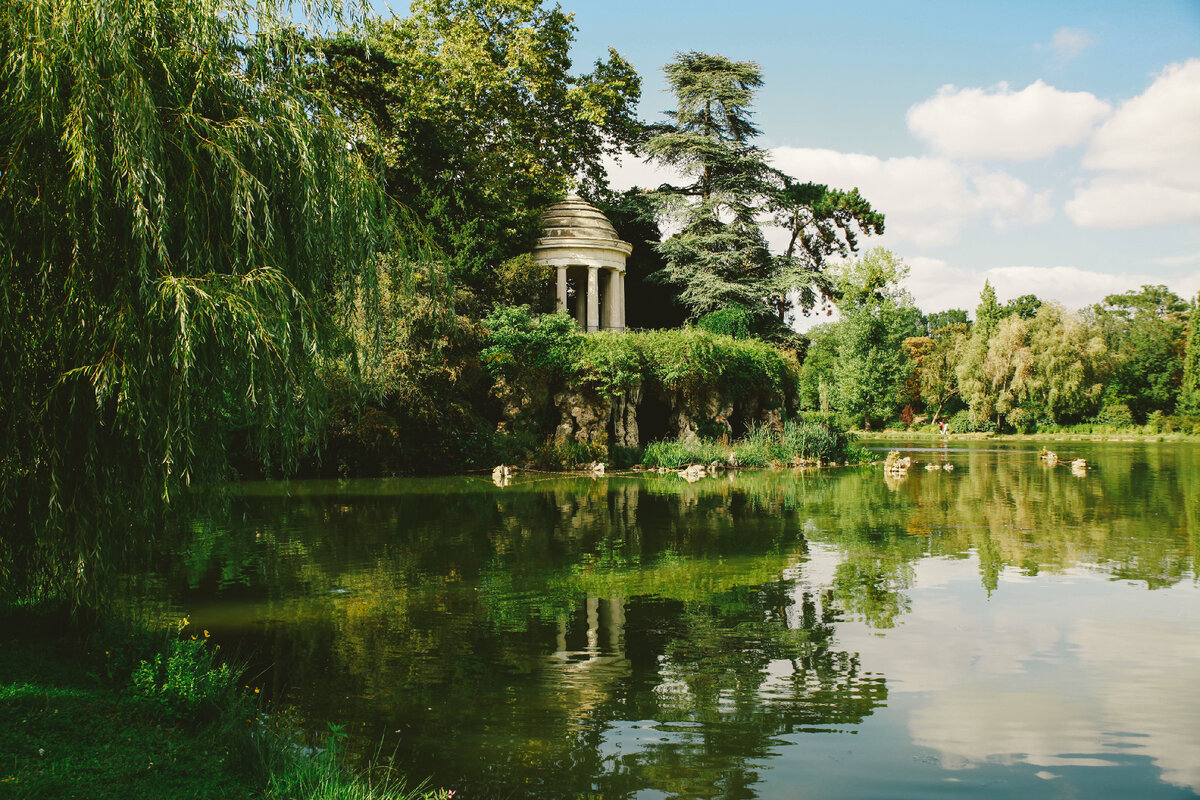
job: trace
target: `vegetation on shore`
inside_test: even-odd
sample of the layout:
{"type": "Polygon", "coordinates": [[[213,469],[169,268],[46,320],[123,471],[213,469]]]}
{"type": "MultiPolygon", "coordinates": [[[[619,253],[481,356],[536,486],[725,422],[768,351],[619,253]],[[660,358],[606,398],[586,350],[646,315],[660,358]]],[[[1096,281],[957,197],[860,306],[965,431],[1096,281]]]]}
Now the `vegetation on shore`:
{"type": "Polygon", "coordinates": [[[810,330],[800,375],[801,408],[837,413],[849,428],[910,430],[945,422],[950,433],[1142,432],[1156,434],[1200,432],[1196,376],[1200,354],[1198,301],[1187,303],[1164,286],[1143,286],[1140,290],[1107,296],[1103,302],[1077,312],[1028,294],[1002,305],[986,283],[972,321],[963,309],[924,314],[901,286],[908,268],[890,252],[878,250],[838,269],[841,320],[810,330]]]}
{"type": "Polygon", "coordinates": [[[761,425],[753,428],[742,438],[731,442],[711,439],[688,442],[673,440],[654,442],[645,447],[641,460],[646,466],[678,468],[692,464],[713,464],[751,468],[830,465],[840,463],[862,463],[871,459],[871,455],[853,444],[852,437],[839,427],[836,419],[828,415],[808,414],[795,421],[787,420],[777,427],[761,425]]]}
{"type": "Polygon", "coordinates": [[[73,797],[104,798],[154,797],[163,799],[238,798],[269,800],[446,800],[448,791],[406,787],[402,778],[384,768],[353,768],[343,749],[344,732],[334,724],[314,742],[283,714],[276,713],[235,665],[228,663],[206,634],[180,623],[163,631],[106,621],[89,625],[70,616],[69,608],[46,605],[2,608],[5,658],[0,661],[0,748],[8,756],[0,766],[0,794],[44,800],[73,797]]]}

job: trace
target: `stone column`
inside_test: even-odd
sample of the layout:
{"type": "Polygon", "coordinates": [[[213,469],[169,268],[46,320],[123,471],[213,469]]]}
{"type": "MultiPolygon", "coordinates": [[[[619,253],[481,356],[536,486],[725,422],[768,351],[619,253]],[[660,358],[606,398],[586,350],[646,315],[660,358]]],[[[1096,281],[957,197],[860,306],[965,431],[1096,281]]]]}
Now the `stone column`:
{"type": "Polygon", "coordinates": [[[620,273],[613,269],[607,269],[607,289],[606,304],[607,318],[605,322],[607,328],[619,330],[622,326],[620,315],[620,273]]]}
{"type": "Polygon", "coordinates": [[[599,268],[595,266],[588,266],[586,331],[593,332],[599,330],[599,282],[598,278],[599,268]]]}
{"type": "Polygon", "coordinates": [[[600,312],[599,327],[602,331],[608,329],[613,326],[612,315],[612,289],[611,276],[609,270],[603,269],[599,274],[599,282],[603,287],[600,297],[599,308],[600,312]]]}
{"type": "Polygon", "coordinates": [[[575,314],[577,322],[581,330],[587,330],[587,317],[588,287],[584,284],[587,282],[577,279],[576,288],[576,303],[575,314]]]}
{"type": "Polygon", "coordinates": [[[556,283],[556,311],[563,311],[567,309],[567,277],[566,272],[567,268],[559,265],[556,269],[557,282],[556,283]]]}
{"type": "Polygon", "coordinates": [[[626,309],[625,284],[626,274],[624,270],[616,272],[617,284],[617,303],[618,311],[616,325],[623,331],[626,327],[626,309]]]}

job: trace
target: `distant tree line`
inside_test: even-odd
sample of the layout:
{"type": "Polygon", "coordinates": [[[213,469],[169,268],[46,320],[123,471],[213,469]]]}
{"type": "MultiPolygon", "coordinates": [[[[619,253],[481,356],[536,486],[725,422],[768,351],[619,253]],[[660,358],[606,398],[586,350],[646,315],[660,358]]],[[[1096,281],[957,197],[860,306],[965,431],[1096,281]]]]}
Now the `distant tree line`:
{"type": "Polygon", "coordinates": [[[1198,422],[1197,361],[1200,357],[1196,309],[1164,286],[1149,285],[1109,297],[1077,312],[1027,294],[1001,305],[991,284],[986,282],[972,321],[964,308],[924,314],[900,286],[908,268],[890,251],[875,250],[830,272],[840,298],[840,320],[810,330],[802,371],[802,407],[840,413],[854,425],[869,428],[946,422],[952,431],[1034,431],[1084,424],[1120,429],[1149,426],[1158,432],[1175,428],[1190,432],[1198,422]]]}

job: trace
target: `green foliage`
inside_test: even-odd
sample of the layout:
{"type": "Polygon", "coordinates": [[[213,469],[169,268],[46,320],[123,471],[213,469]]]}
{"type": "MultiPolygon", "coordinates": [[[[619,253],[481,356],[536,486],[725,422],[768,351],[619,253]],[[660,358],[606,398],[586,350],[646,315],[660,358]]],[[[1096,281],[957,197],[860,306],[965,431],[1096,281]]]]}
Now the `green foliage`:
{"type": "Polygon", "coordinates": [[[337,295],[360,279],[371,284],[369,255],[383,240],[385,209],[382,196],[324,97],[307,89],[290,13],[271,3],[117,0],[102,7],[83,0],[32,0],[6,4],[0,19],[0,149],[5,159],[0,175],[0,415],[0,503],[15,531],[1,560],[10,580],[83,597],[101,591],[96,580],[121,548],[152,537],[165,504],[187,486],[227,475],[226,444],[234,429],[248,434],[257,453],[289,462],[314,427],[322,397],[316,368],[333,347],[334,318],[350,305],[337,295]]]}
{"type": "Polygon", "coordinates": [[[577,356],[586,338],[580,333],[576,324],[565,312],[535,316],[528,306],[509,307],[496,305],[483,322],[488,331],[487,345],[481,353],[482,364],[492,376],[512,376],[526,370],[537,371],[553,378],[561,378],[573,372],[577,356]]]}
{"type": "MultiPolygon", "coordinates": [[[[644,464],[649,467],[657,467],[680,468],[694,463],[709,464],[715,461],[726,464],[726,460],[732,450],[730,446],[714,440],[700,440],[688,442],[677,440],[667,440],[647,444],[642,459],[644,464]]],[[[760,462],[749,466],[766,466],[760,462]]]]}
{"type": "Polygon", "coordinates": [[[764,397],[767,407],[783,405],[787,397],[795,395],[798,367],[793,354],[759,340],[739,340],[694,328],[686,328],[681,330],[648,332],[630,335],[635,337],[644,355],[648,377],[668,390],[696,394],[706,391],[713,391],[732,398],[760,395],[764,397]]]}
{"type": "Polygon", "coordinates": [[[973,332],[978,331],[985,341],[995,334],[1000,321],[1004,316],[996,297],[995,291],[989,281],[985,280],[985,284],[980,296],[980,303],[976,306],[975,319],[975,326],[973,332]]]}
{"type": "Polygon", "coordinates": [[[973,417],[969,410],[963,409],[951,416],[947,424],[948,432],[958,434],[977,432],[990,432],[995,430],[994,423],[987,419],[979,420],[973,417]]]}
{"type": "Polygon", "coordinates": [[[1179,411],[1184,414],[1200,416],[1200,292],[1192,302],[1188,326],[1178,405],[1179,411]]]}
{"type": "Polygon", "coordinates": [[[1128,405],[1137,420],[1141,420],[1154,411],[1171,412],[1181,392],[1187,322],[1187,304],[1165,286],[1145,285],[1140,290],[1111,295],[1087,311],[1091,321],[1098,327],[1108,349],[1111,375],[1106,390],[1107,395],[1128,405]]]}
{"type": "Polygon", "coordinates": [[[831,381],[833,388],[831,403],[834,410],[861,421],[869,429],[872,420],[886,421],[896,413],[899,398],[910,369],[907,353],[901,344],[913,331],[906,312],[913,307],[911,296],[898,286],[908,272],[902,261],[889,251],[877,248],[858,260],[844,265],[837,276],[841,298],[839,305],[843,319],[838,325],[837,356],[831,381]]]}
{"type": "Polygon", "coordinates": [[[937,331],[941,330],[953,325],[969,326],[968,315],[966,310],[962,309],[947,309],[949,310],[938,312],[933,312],[928,315],[927,322],[927,330],[930,335],[936,335],[937,331]]]}
{"type": "Polygon", "coordinates": [[[1001,320],[993,338],[985,340],[978,325],[964,348],[962,359],[956,369],[963,397],[977,425],[992,417],[999,427],[1008,416],[1009,423],[1021,430],[1030,430],[1039,420],[1059,424],[1080,420],[1096,412],[1104,387],[1105,345],[1095,331],[1079,315],[1068,313],[1057,303],[1045,303],[1031,321],[1014,315],[1001,320]]]}
{"type": "Polygon", "coordinates": [[[1001,319],[1014,314],[1023,319],[1031,319],[1035,317],[1043,302],[1033,294],[1027,294],[1014,298],[999,308],[1001,319]]]}
{"type": "Polygon", "coordinates": [[[552,311],[553,295],[551,288],[555,269],[549,265],[534,259],[530,253],[523,253],[501,263],[495,272],[496,292],[497,301],[505,305],[527,305],[540,312],[552,311]]]}
{"type": "Polygon", "coordinates": [[[754,323],[754,318],[750,311],[740,304],[732,304],[706,314],[698,319],[696,323],[697,327],[715,334],[723,335],[738,339],[750,338],[754,323]]]}
{"type": "Polygon", "coordinates": [[[1118,402],[1104,404],[1093,420],[1098,424],[1117,429],[1132,429],[1135,425],[1134,415],[1127,404],[1118,402]]]}
{"type": "Polygon", "coordinates": [[[779,426],[758,425],[751,428],[744,437],[729,444],[711,439],[688,441],[672,440],[652,443],[646,447],[642,460],[647,466],[678,468],[691,464],[709,464],[715,461],[723,465],[729,464],[731,454],[739,467],[762,467],[836,462],[847,460],[857,463],[868,459],[866,452],[854,446],[845,430],[831,414],[806,414],[795,420],[786,420],[779,426]]]}
{"type": "Polygon", "coordinates": [[[133,671],[130,679],[131,689],[134,695],[160,705],[170,716],[191,721],[216,719],[225,714],[242,719],[250,712],[245,697],[236,686],[239,673],[221,659],[206,637],[186,636],[172,636],[164,648],[149,658],[141,661],[133,671]]]}
{"type": "Polygon", "coordinates": [[[313,69],[313,81],[323,86],[357,133],[357,146],[382,166],[389,194],[431,224],[437,245],[456,255],[455,279],[495,301],[495,266],[530,249],[538,233],[540,211],[565,194],[572,180],[581,179],[586,194],[597,194],[606,183],[602,159],[641,137],[642,128],[635,115],[641,81],[629,62],[611,49],[584,74],[573,73],[570,50],[577,29],[570,13],[536,0],[417,0],[404,18],[368,18],[362,27],[342,31],[317,43],[321,64],[313,69]]]}
{"type": "Polygon", "coordinates": [[[649,196],[661,217],[680,230],[655,247],[664,260],[663,279],[680,287],[680,298],[696,318],[736,304],[761,321],[754,327],[764,327],[768,319],[782,326],[796,296],[805,311],[833,290],[821,271],[827,255],[852,253],[857,247],[855,228],[869,234],[882,232],[883,220],[856,191],[842,192],[817,184],[800,184],[768,166],[765,153],[751,141],[761,133],[750,120],[750,106],[763,78],[757,64],[694,51],[680,54],[663,69],[678,103],[669,123],[647,142],[644,149],[651,159],[692,179],[683,187],[663,186],[649,196]],[[764,236],[762,216],[774,213],[777,222],[791,232],[786,253],[773,255],[764,236]]]}

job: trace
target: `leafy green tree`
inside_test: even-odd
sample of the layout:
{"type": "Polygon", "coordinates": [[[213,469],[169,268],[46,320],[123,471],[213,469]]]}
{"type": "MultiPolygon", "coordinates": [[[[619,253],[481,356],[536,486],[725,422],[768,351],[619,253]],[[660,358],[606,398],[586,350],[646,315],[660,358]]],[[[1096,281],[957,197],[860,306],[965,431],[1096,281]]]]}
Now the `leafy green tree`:
{"type": "Polygon", "coordinates": [[[909,270],[902,260],[886,249],[875,248],[861,258],[843,265],[837,274],[841,320],[838,324],[837,357],[832,405],[836,411],[863,421],[864,427],[870,429],[872,421],[885,421],[894,415],[900,391],[911,367],[901,342],[913,333],[911,316],[906,312],[914,308],[911,296],[898,286],[909,270]]]}
{"type": "Polygon", "coordinates": [[[832,411],[831,400],[837,368],[839,328],[837,324],[826,324],[808,331],[809,342],[801,369],[798,390],[802,409],[825,412],[832,411]]]}
{"type": "Polygon", "coordinates": [[[1031,319],[1036,315],[1038,310],[1042,305],[1042,301],[1033,294],[1026,294],[1015,298],[1004,304],[1000,309],[1001,318],[1015,314],[1023,319],[1031,319]]]}
{"type": "Polygon", "coordinates": [[[1200,415],[1200,292],[1191,304],[1180,394],[1178,402],[1178,410],[1184,413],[1200,415]]]}
{"type": "Polygon", "coordinates": [[[856,188],[849,191],[833,190],[824,184],[798,183],[785,174],[777,173],[779,184],[768,201],[777,225],[789,234],[788,244],[779,262],[783,268],[780,292],[773,298],[780,323],[784,321],[792,303],[787,293],[798,291],[798,307],[805,310],[811,309],[823,295],[829,295],[831,287],[822,273],[830,256],[845,257],[858,250],[858,232],[870,235],[884,233],[884,216],[873,210],[856,188]]]}
{"type": "Polygon", "coordinates": [[[931,422],[936,424],[947,403],[960,394],[959,383],[955,369],[962,357],[962,352],[969,338],[968,329],[966,323],[954,323],[936,330],[930,338],[931,345],[925,350],[916,366],[921,398],[927,409],[932,410],[931,422]]]}
{"type": "Polygon", "coordinates": [[[1171,413],[1180,390],[1184,358],[1187,304],[1165,286],[1146,285],[1135,291],[1110,295],[1089,310],[1089,315],[1101,331],[1109,352],[1112,372],[1106,392],[1108,402],[1127,405],[1139,422],[1155,411],[1171,413]]]}
{"type": "Polygon", "coordinates": [[[1107,350],[1099,333],[1078,314],[1066,310],[1059,303],[1047,302],[1042,304],[1033,319],[1029,321],[1034,359],[1035,380],[1027,390],[1040,417],[1058,423],[1074,422],[1094,414],[1098,407],[1105,383],[1105,365],[1107,350]]]}
{"type": "Polygon", "coordinates": [[[667,124],[644,145],[650,159],[685,174],[692,182],[682,187],[663,186],[651,196],[661,217],[679,231],[657,246],[665,262],[663,279],[681,287],[681,300],[697,317],[735,303],[762,319],[761,328],[780,327],[794,303],[807,310],[834,288],[821,271],[828,255],[845,255],[857,249],[856,229],[867,234],[883,231],[883,219],[856,192],[833,191],[822,185],[797,183],[769,166],[765,152],[752,142],[761,132],[751,121],[750,106],[763,77],[757,64],[698,52],[681,53],[663,69],[678,103],[667,124]],[[763,231],[763,217],[769,213],[790,233],[786,253],[772,254],[763,231]]]}
{"type": "Polygon", "coordinates": [[[640,94],[640,79],[630,64],[613,50],[584,74],[573,74],[569,52],[576,29],[571,15],[559,7],[545,8],[540,0],[417,0],[406,19],[367,19],[362,28],[347,30],[318,43],[324,60],[312,79],[324,87],[355,130],[357,147],[381,164],[389,194],[432,227],[439,246],[457,257],[456,277],[486,294],[490,290],[491,270],[504,260],[529,250],[539,233],[539,211],[564,195],[573,180],[585,194],[596,195],[606,185],[602,158],[632,145],[643,133],[634,111],[640,94]]]}
{"type": "Polygon", "coordinates": [[[0,420],[0,503],[10,530],[0,545],[0,573],[16,591],[60,591],[84,600],[101,589],[96,578],[121,550],[152,534],[166,504],[188,485],[225,477],[228,438],[235,427],[257,442],[259,453],[293,453],[301,438],[312,435],[321,395],[316,369],[331,347],[339,291],[372,282],[368,265],[386,219],[381,194],[324,98],[304,88],[293,26],[269,4],[126,0],[98,5],[84,0],[5,2],[0,19],[0,261],[0,420]]]}
{"type": "Polygon", "coordinates": [[[985,280],[985,284],[980,296],[980,301],[976,308],[975,319],[975,327],[985,340],[989,339],[996,333],[1000,321],[1005,315],[997,301],[995,291],[990,282],[985,280]]]}
{"type": "Polygon", "coordinates": [[[967,311],[963,309],[950,309],[943,311],[930,313],[927,317],[927,330],[930,336],[935,335],[937,331],[947,328],[953,325],[959,325],[968,326],[969,324],[967,311]]]}
{"type": "Polygon", "coordinates": [[[1095,412],[1103,389],[1103,364],[1106,351],[1102,339],[1078,315],[1067,312],[1058,303],[1044,303],[1031,321],[1014,314],[1001,320],[995,336],[987,341],[985,350],[979,350],[982,339],[974,334],[968,343],[957,371],[960,386],[976,423],[994,417],[998,429],[1007,423],[1019,429],[1031,429],[1041,420],[1056,423],[1075,421],[1095,412]]]}

